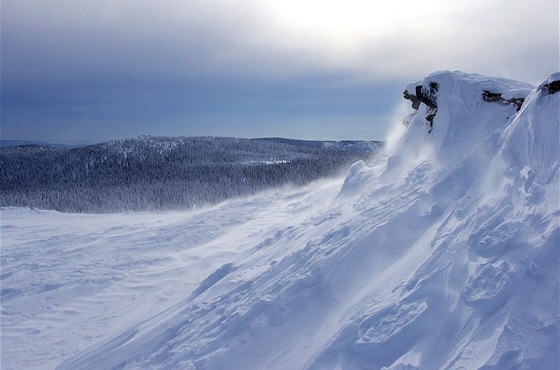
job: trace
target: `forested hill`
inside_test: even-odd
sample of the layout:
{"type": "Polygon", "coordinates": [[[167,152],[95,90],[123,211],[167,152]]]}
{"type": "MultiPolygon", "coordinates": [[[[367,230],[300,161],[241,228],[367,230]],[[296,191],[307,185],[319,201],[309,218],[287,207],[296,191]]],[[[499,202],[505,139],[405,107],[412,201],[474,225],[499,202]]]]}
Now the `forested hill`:
{"type": "Polygon", "coordinates": [[[345,172],[351,164],[361,159],[367,160],[382,146],[383,142],[345,141],[307,141],[276,138],[250,139],[207,137],[139,137],[74,148],[39,145],[23,145],[0,148],[0,206],[26,206],[70,212],[113,212],[182,209],[214,204],[229,198],[247,195],[263,190],[285,185],[304,185],[314,180],[339,175],[345,172]]]}

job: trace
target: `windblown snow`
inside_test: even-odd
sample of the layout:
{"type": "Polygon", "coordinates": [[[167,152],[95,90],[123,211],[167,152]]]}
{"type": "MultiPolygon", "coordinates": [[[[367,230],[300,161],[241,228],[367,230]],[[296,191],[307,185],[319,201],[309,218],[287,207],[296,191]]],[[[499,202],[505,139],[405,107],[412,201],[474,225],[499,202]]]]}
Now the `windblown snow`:
{"type": "Polygon", "coordinates": [[[263,193],[253,197],[226,202],[211,208],[180,213],[138,213],[114,215],[85,215],[19,208],[2,208],[2,327],[2,369],[473,369],[554,369],[559,367],[559,244],[560,238],[559,159],[560,95],[551,87],[560,77],[557,72],[537,87],[502,79],[448,71],[435,73],[407,87],[408,92],[433,90],[436,109],[420,102],[417,110],[406,118],[407,127],[400,139],[369,165],[358,161],[345,179],[318,182],[304,188],[263,193]],[[484,100],[484,91],[502,95],[499,101],[484,100]],[[524,101],[520,108],[511,101],[524,101]]]}

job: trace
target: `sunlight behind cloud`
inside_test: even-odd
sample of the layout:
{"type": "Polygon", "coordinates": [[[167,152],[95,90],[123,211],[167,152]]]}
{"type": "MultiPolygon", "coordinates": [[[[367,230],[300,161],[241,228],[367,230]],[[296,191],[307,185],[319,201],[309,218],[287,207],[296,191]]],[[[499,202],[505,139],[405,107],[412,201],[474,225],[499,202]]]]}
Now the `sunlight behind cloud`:
{"type": "Polygon", "coordinates": [[[410,26],[410,22],[415,22],[437,11],[439,15],[445,17],[445,12],[452,9],[447,6],[443,6],[444,2],[437,0],[420,2],[409,0],[399,0],[382,3],[360,0],[339,1],[333,0],[326,1],[314,0],[281,0],[267,3],[270,13],[277,18],[279,24],[297,29],[300,36],[305,37],[310,35],[334,37],[338,43],[348,46],[360,41],[364,37],[378,36],[401,29],[405,25],[410,26]]]}
{"type": "Polygon", "coordinates": [[[259,1],[259,12],[269,21],[258,37],[263,44],[286,53],[299,56],[299,67],[332,70],[340,69],[351,71],[360,79],[392,78],[415,68],[415,73],[429,73],[433,68],[435,54],[438,59],[447,57],[441,54],[441,50],[448,50],[455,45],[457,40],[440,40],[450,33],[465,35],[464,23],[456,22],[464,18],[466,10],[472,11],[478,9],[480,4],[472,3],[451,3],[438,0],[429,0],[421,2],[408,0],[397,0],[381,3],[362,0],[336,1],[302,0],[259,1]],[[454,25],[458,23],[462,23],[459,29],[454,25]]]}
{"type": "Polygon", "coordinates": [[[335,1],[303,0],[292,0],[254,1],[244,0],[256,6],[257,12],[262,16],[264,27],[259,30],[257,44],[290,56],[291,61],[299,61],[298,67],[306,69],[340,69],[354,72],[360,78],[391,78],[405,74],[421,74],[440,69],[474,70],[483,73],[537,82],[550,70],[554,70],[557,63],[551,56],[555,51],[551,48],[551,54],[544,58],[537,57],[539,50],[543,50],[545,45],[557,46],[558,6],[555,1],[541,0],[531,3],[515,0],[506,5],[498,1],[477,0],[462,2],[395,0],[381,3],[362,0],[335,1]],[[520,50],[535,50],[535,53],[524,53],[520,59],[520,50]],[[526,65],[535,65],[539,68],[527,69],[526,65]],[[540,69],[546,72],[533,72],[540,69]]]}
{"type": "Polygon", "coordinates": [[[302,1],[294,0],[283,0],[270,3],[271,8],[277,15],[297,24],[309,27],[317,27],[341,30],[354,30],[365,27],[369,28],[376,27],[392,26],[395,18],[400,16],[405,19],[422,15],[441,8],[440,1],[419,2],[408,0],[399,0],[382,4],[364,0],[334,1],[306,0],[302,1]]]}

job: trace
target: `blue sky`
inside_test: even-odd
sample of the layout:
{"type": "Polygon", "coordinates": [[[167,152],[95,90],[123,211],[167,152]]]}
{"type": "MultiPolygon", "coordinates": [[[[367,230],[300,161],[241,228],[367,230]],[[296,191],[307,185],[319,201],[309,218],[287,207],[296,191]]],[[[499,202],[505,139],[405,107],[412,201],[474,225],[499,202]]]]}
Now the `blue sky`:
{"type": "Polygon", "coordinates": [[[263,137],[274,136],[307,139],[384,139],[400,101],[405,84],[437,70],[448,69],[510,78],[537,84],[559,68],[559,13],[557,0],[520,1],[476,0],[455,2],[432,0],[419,1],[395,0],[382,4],[370,1],[266,0],[197,1],[113,0],[84,1],[68,0],[1,0],[1,138],[68,143],[88,143],[142,135],[263,137]]]}

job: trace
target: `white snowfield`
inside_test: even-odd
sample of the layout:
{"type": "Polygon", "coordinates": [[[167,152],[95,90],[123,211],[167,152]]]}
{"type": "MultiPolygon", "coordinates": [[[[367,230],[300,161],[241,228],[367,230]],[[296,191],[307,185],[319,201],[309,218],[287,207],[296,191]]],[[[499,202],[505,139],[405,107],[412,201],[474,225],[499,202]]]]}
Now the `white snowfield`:
{"type": "MultiPolygon", "coordinates": [[[[560,236],[559,161],[560,93],[551,94],[543,84],[536,88],[513,81],[454,72],[437,72],[410,86],[438,83],[437,111],[430,134],[426,122],[426,106],[422,104],[403,135],[370,165],[356,163],[345,179],[318,182],[305,188],[271,192],[245,199],[230,201],[208,209],[179,213],[146,213],[111,215],[81,215],[29,209],[2,208],[1,260],[2,314],[1,339],[2,369],[482,369],[558,369],[560,365],[559,266],[560,236]],[[514,104],[483,101],[483,91],[501,93],[504,98],[526,98],[518,113],[514,104]]],[[[560,79],[556,72],[545,83],[560,79]]]]}

